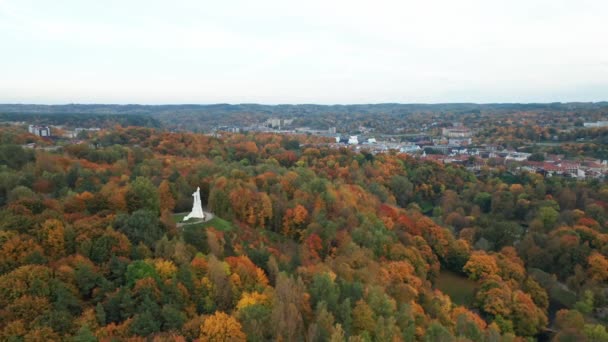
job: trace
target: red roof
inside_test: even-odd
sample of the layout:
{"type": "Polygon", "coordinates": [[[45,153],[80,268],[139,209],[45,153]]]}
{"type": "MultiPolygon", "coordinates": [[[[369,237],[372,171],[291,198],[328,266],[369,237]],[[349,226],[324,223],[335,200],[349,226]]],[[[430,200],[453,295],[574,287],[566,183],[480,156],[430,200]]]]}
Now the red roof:
{"type": "Polygon", "coordinates": [[[596,162],[590,162],[586,163],[586,166],[590,168],[604,168],[604,165],[601,164],[596,162]]]}
{"type": "Polygon", "coordinates": [[[545,171],[558,172],[562,171],[561,172],[565,171],[565,168],[549,163],[545,162],[546,163],[543,163],[542,167],[545,171]]]}
{"type": "Polygon", "coordinates": [[[580,167],[580,165],[579,163],[569,162],[560,162],[560,164],[559,164],[562,168],[569,169],[575,169],[580,167]]]}

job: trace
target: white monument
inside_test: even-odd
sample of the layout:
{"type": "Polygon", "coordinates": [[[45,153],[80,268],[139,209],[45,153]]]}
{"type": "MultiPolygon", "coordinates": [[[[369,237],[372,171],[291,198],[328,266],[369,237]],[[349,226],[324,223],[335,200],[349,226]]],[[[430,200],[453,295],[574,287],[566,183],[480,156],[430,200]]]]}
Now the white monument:
{"type": "Polygon", "coordinates": [[[202,209],[202,206],[200,198],[200,187],[197,187],[197,190],[191,195],[194,197],[194,201],[192,211],[188,215],[183,218],[183,221],[186,221],[191,218],[197,218],[204,219],[205,217],[204,213],[202,209]]]}

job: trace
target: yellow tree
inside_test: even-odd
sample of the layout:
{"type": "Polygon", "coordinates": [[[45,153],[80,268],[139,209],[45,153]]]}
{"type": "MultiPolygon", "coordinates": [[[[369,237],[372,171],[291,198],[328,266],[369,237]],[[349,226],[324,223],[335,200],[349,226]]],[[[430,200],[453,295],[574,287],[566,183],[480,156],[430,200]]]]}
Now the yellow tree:
{"type": "Polygon", "coordinates": [[[597,253],[591,254],[588,258],[588,262],[589,266],[588,271],[589,277],[593,280],[600,282],[608,281],[608,259],[601,254],[597,253]]]}
{"type": "Polygon", "coordinates": [[[260,225],[261,227],[265,227],[267,220],[271,218],[273,213],[272,208],[272,202],[269,196],[265,193],[260,193],[259,198],[259,202],[261,207],[260,220],[260,225]]]}
{"type": "Polygon", "coordinates": [[[173,262],[169,260],[160,259],[156,259],[155,261],[154,259],[154,266],[157,272],[162,279],[169,279],[173,277],[177,272],[177,268],[173,262]]]}
{"type": "Polygon", "coordinates": [[[203,342],[225,342],[229,341],[231,342],[246,341],[246,337],[242,330],[241,324],[233,317],[228,315],[224,312],[216,311],[215,314],[206,318],[201,326],[201,331],[200,340],[203,342]]]}
{"type": "Polygon", "coordinates": [[[47,219],[42,225],[40,232],[42,243],[44,248],[48,254],[54,258],[58,258],[64,254],[64,226],[62,222],[56,219],[47,219]]]}
{"type": "Polygon", "coordinates": [[[254,292],[244,292],[241,297],[237,305],[237,310],[241,310],[249,306],[258,304],[269,305],[270,303],[270,299],[268,295],[264,293],[254,292]]]}
{"type": "Polygon", "coordinates": [[[471,254],[469,261],[465,265],[463,269],[469,276],[471,279],[476,280],[482,279],[490,275],[497,274],[499,270],[495,257],[491,255],[489,255],[482,251],[477,251],[471,254]]]}
{"type": "Polygon", "coordinates": [[[365,332],[372,332],[374,328],[375,324],[373,314],[373,310],[369,306],[369,305],[362,300],[359,300],[356,304],[353,310],[353,327],[354,333],[359,334],[365,332]]]}

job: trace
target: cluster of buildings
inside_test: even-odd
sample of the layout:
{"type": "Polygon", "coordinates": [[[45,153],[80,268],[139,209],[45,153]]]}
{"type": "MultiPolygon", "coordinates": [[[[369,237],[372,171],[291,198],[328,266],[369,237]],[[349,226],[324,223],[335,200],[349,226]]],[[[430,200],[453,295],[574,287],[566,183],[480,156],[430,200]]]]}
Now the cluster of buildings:
{"type": "Polygon", "coordinates": [[[520,167],[520,171],[524,171],[540,173],[548,177],[555,176],[561,176],[582,179],[597,179],[604,178],[608,173],[608,161],[589,158],[585,158],[578,161],[562,160],[558,155],[543,162],[529,161],[524,162],[520,167]]]}
{"type": "Polygon", "coordinates": [[[279,130],[283,129],[287,126],[289,126],[293,123],[293,119],[272,118],[267,120],[264,124],[267,127],[274,129],[279,129],[279,130]]]}
{"type": "Polygon", "coordinates": [[[446,128],[442,128],[442,137],[441,142],[445,142],[447,139],[447,145],[456,146],[463,146],[470,145],[472,141],[473,132],[469,129],[465,127],[459,125],[454,127],[446,128]]]}
{"type": "Polygon", "coordinates": [[[419,157],[424,160],[432,160],[438,162],[447,164],[452,163],[463,165],[470,171],[476,172],[486,169],[491,169],[501,167],[506,167],[516,172],[530,172],[542,174],[547,177],[558,176],[580,179],[600,179],[605,178],[608,174],[608,161],[589,158],[584,158],[580,160],[565,160],[563,155],[548,155],[544,161],[534,161],[528,160],[529,154],[510,150],[494,151],[476,148],[460,153],[453,153],[448,155],[442,154],[427,154],[423,152],[419,157]]]}
{"type": "Polygon", "coordinates": [[[97,132],[101,129],[96,127],[90,128],[85,128],[79,127],[72,130],[68,130],[61,126],[56,126],[38,125],[28,124],[28,132],[37,136],[42,137],[56,138],[55,135],[58,135],[62,137],[67,138],[73,139],[78,137],[81,132],[97,132]]]}
{"type": "Polygon", "coordinates": [[[294,127],[293,123],[294,119],[271,118],[260,124],[255,124],[244,127],[221,125],[223,126],[217,126],[212,129],[213,132],[227,132],[238,133],[246,131],[251,132],[269,132],[283,134],[310,134],[326,136],[331,136],[335,135],[337,131],[337,127],[330,127],[327,129],[315,129],[308,127],[294,127]]]}
{"type": "Polygon", "coordinates": [[[396,150],[402,153],[414,153],[422,151],[421,146],[416,144],[407,142],[379,141],[373,137],[365,138],[367,137],[353,136],[337,136],[335,139],[335,144],[332,144],[332,147],[348,146],[356,150],[364,149],[374,153],[380,153],[387,152],[391,150],[396,150]]]}
{"type": "Polygon", "coordinates": [[[415,142],[408,142],[396,143],[393,141],[378,141],[373,137],[345,136],[336,136],[336,144],[353,145],[366,145],[365,147],[373,152],[385,152],[389,150],[398,150],[403,153],[415,153],[420,152],[424,149],[432,149],[444,154],[450,154],[455,149],[459,149],[472,143],[473,132],[469,129],[460,125],[455,125],[454,127],[442,128],[442,132],[441,136],[432,139],[428,137],[421,137],[415,142]]]}
{"type": "Polygon", "coordinates": [[[355,136],[337,136],[335,137],[337,145],[338,144],[356,145],[363,144],[372,144],[377,142],[375,138],[361,138],[361,141],[359,136],[353,135],[355,136]]]}
{"type": "Polygon", "coordinates": [[[608,175],[608,161],[587,158],[577,161],[565,160],[563,155],[552,155],[546,156],[544,161],[532,161],[528,160],[531,154],[514,150],[500,149],[496,146],[488,145],[471,146],[473,131],[461,126],[455,126],[441,129],[441,136],[434,138],[426,137],[413,142],[378,141],[374,138],[368,138],[357,136],[337,136],[334,147],[346,146],[355,150],[367,150],[374,154],[393,151],[409,154],[424,160],[431,160],[442,163],[453,163],[462,165],[471,171],[477,172],[483,169],[489,169],[501,167],[506,167],[516,172],[533,172],[541,174],[547,177],[560,176],[581,179],[603,178],[608,175]]]}
{"type": "MultiPolygon", "coordinates": [[[[271,131],[281,133],[303,133],[329,136],[333,136],[336,142],[329,145],[336,148],[347,147],[354,150],[366,150],[374,154],[392,151],[409,154],[417,158],[439,162],[461,164],[473,172],[477,172],[483,169],[506,167],[515,172],[536,172],[547,177],[556,176],[570,177],[580,179],[603,178],[608,175],[608,162],[594,159],[585,159],[578,161],[565,160],[563,156],[547,156],[545,161],[528,161],[531,154],[514,150],[500,149],[496,146],[488,145],[472,145],[473,130],[457,123],[449,127],[442,127],[439,135],[433,137],[422,134],[410,141],[397,141],[393,138],[379,139],[371,135],[371,131],[359,126],[360,135],[338,135],[335,127],[331,127],[327,130],[316,130],[305,127],[288,129],[284,127],[292,124],[292,120],[280,119],[270,119],[260,126],[248,128],[254,131],[271,131]]],[[[608,127],[608,121],[598,121],[591,123],[584,123],[585,127],[608,127]]],[[[439,122],[432,125],[439,126],[439,122]]]]}

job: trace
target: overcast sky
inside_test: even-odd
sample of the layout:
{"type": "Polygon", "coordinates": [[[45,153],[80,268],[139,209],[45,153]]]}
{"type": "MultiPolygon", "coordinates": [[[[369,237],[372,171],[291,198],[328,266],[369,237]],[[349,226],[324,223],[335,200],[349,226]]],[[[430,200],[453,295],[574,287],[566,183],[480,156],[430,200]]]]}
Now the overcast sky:
{"type": "Polygon", "coordinates": [[[608,100],[608,0],[497,0],[395,1],[275,0],[214,1],[54,0],[0,0],[0,102],[5,103],[240,103],[361,103],[514,102],[593,101],[608,100]]]}

